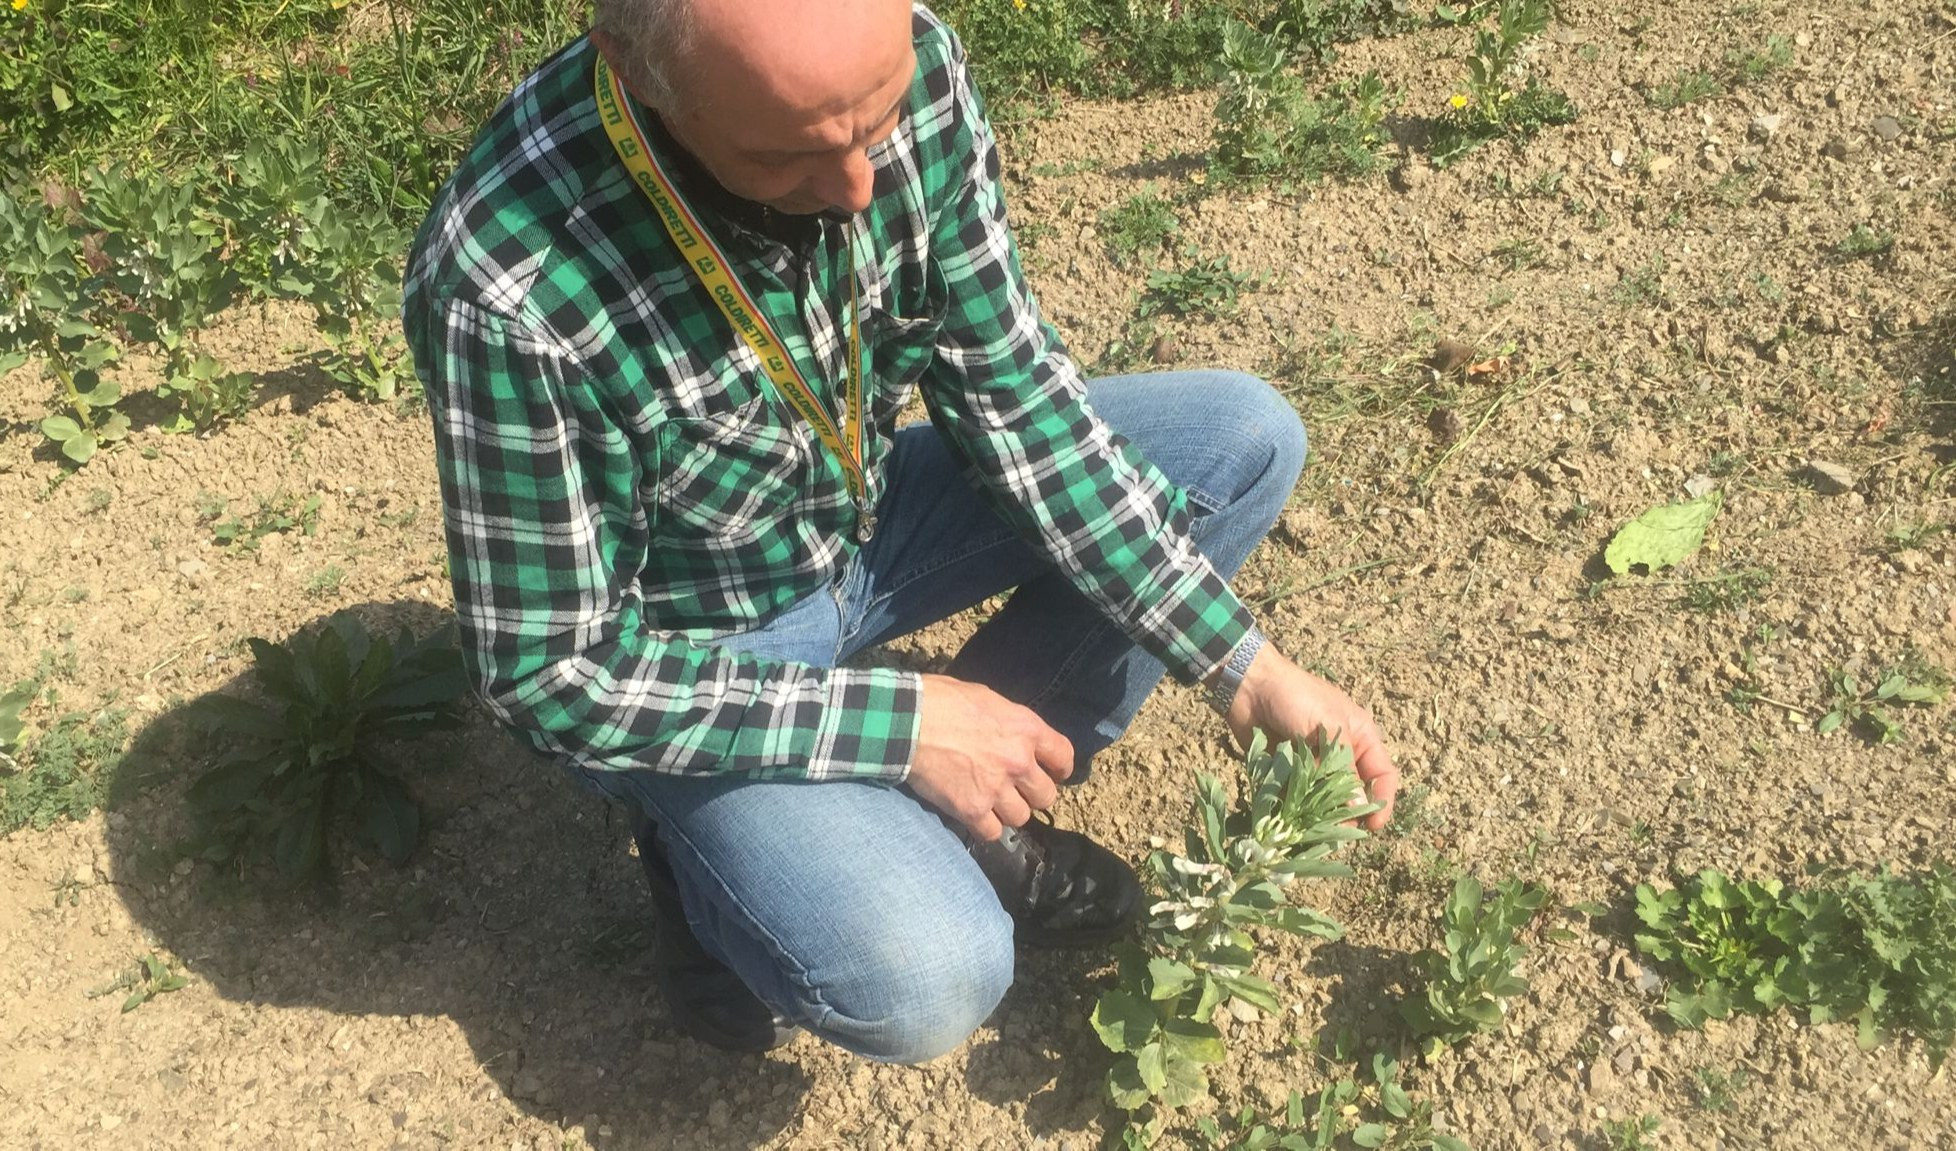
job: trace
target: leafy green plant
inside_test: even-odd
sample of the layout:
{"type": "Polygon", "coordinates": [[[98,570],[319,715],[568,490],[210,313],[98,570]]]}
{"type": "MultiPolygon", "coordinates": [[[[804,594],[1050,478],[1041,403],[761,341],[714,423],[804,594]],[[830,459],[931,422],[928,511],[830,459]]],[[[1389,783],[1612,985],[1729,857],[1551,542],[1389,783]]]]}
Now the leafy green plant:
{"type": "Polygon", "coordinates": [[[1885,671],[1874,685],[1864,690],[1855,674],[1836,668],[1827,674],[1830,693],[1826,711],[1816,726],[1816,733],[1825,734],[1846,727],[1879,744],[1898,743],[1905,735],[1901,722],[1893,709],[1905,706],[1932,706],[1946,700],[1952,682],[1946,672],[1915,657],[1885,671]]]}
{"type": "Polygon", "coordinates": [[[1130,262],[1157,254],[1178,229],[1179,221],[1172,203],[1150,186],[1099,214],[1099,233],[1111,259],[1118,266],[1127,266],[1130,262]]]}
{"type": "Polygon", "coordinates": [[[297,530],[304,536],[311,536],[316,529],[321,499],[316,493],[301,501],[293,496],[282,493],[268,499],[260,497],[256,511],[248,517],[234,516],[217,519],[224,511],[224,502],[220,499],[207,513],[200,507],[200,514],[212,521],[213,540],[233,551],[256,551],[261,540],[269,535],[297,530]]]}
{"type": "Polygon", "coordinates": [[[1605,1135],[1609,1143],[1610,1151],[1645,1151],[1650,1145],[1646,1140],[1661,1128],[1661,1119],[1654,1115],[1644,1114],[1639,1116],[1605,1123],[1605,1135]]]}
{"type": "Polygon", "coordinates": [[[1222,54],[1225,82],[1215,110],[1213,166],[1222,178],[1242,180],[1277,179],[1315,183],[1330,175],[1348,179],[1376,171],[1388,139],[1383,119],[1398,98],[1376,73],[1369,73],[1328,89],[1322,97],[1312,98],[1299,78],[1288,70],[1288,53],[1280,37],[1234,22],[1225,31],[1222,54]]]}
{"type": "Polygon", "coordinates": [[[222,227],[201,208],[196,181],[168,178],[154,171],[128,175],[115,168],[102,168],[91,175],[83,209],[89,225],[97,231],[107,268],[103,277],[121,297],[122,320],[134,339],[155,345],[164,355],[164,378],[157,394],[177,401],[178,415],[164,427],[168,431],[204,430],[245,413],[252,399],[257,381],[248,373],[230,372],[201,348],[202,329],[239,295],[237,275],[222,257],[222,227]]]}
{"type": "Polygon", "coordinates": [[[327,344],[324,368],[351,396],[368,401],[391,401],[416,382],[398,319],[401,296],[401,262],[407,239],[383,212],[348,213],[322,201],[314,206],[316,214],[295,245],[299,254],[278,281],[281,290],[309,301],[314,306],[317,325],[327,344]]]}
{"type": "Polygon", "coordinates": [[[1895,239],[1892,233],[1858,224],[1836,245],[1835,252],[1846,259],[1871,258],[1885,255],[1892,250],[1895,239]]]}
{"type": "Polygon", "coordinates": [[[1143,316],[1161,315],[1220,317],[1234,313],[1243,292],[1253,286],[1252,276],[1234,271],[1226,254],[1203,260],[1193,249],[1185,254],[1183,266],[1177,269],[1158,269],[1149,275],[1140,310],[1143,316]]]}
{"type": "Polygon", "coordinates": [[[378,849],[393,862],[404,861],[419,841],[419,810],[395,769],[378,753],[380,739],[412,737],[452,725],[467,682],[451,626],[417,640],[405,627],[394,640],[370,633],[355,615],[341,611],[311,635],[296,635],[280,646],[255,637],[250,640],[258,682],[270,699],[262,704],[223,694],[208,697],[197,706],[209,729],[232,743],[229,753],[190,787],[191,803],[211,824],[210,858],[230,858],[254,841],[269,844],[278,867],[291,880],[317,875],[327,860],[327,836],[338,812],[354,813],[378,849]]]}
{"type": "Polygon", "coordinates": [[[24,728],[24,722],[20,715],[34,700],[38,694],[38,688],[31,684],[21,684],[0,695],[0,762],[6,765],[9,770],[18,770],[19,765],[12,755],[18,747],[24,728]]]}
{"type": "Polygon", "coordinates": [[[1553,9],[1549,0],[1502,0],[1494,12],[1493,25],[1476,27],[1474,45],[1466,58],[1467,77],[1465,89],[1450,96],[1448,112],[1434,136],[1434,161],[1447,163],[1485,141],[1502,137],[1524,142],[1548,126],[1572,123],[1579,113],[1571,100],[1527,70],[1523,56],[1526,45],[1545,31],[1553,9]]]}
{"type": "Polygon", "coordinates": [[[1651,508],[1617,531],[1605,548],[1605,563],[1617,575],[1629,575],[1636,567],[1643,567],[1652,573],[1682,562],[1702,544],[1705,532],[1722,506],[1722,494],[1715,490],[1691,500],[1651,508]]]}
{"type": "Polygon", "coordinates": [[[1762,47],[1736,49],[1727,56],[1727,70],[1733,83],[1743,85],[1763,80],[1790,66],[1794,59],[1794,44],[1784,35],[1773,34],[1769,36],[1762,47]]]}
{"type": "Polygon", "coordinates": [[[125,711],[109,706],[93,712],[79,711],[62,714],[38,731],[31,743],[8,755],[15,768],[0,777],[0,835],[26,827],[42,830],[62,820],[81,820],[103,804],[127,740],[125,711]]]}
{"type": "Polygon", "coordinates": [[[1231,1120],[1228,1130],[1207,1115],[1196,1121],[1197,1131],[1212,1151],[1332,1151],[1342,1135],[1354,1147],[1392,1151],[1470,1151],[1464,1140],[1433,1129],[1431,1102],[1413,1099],[1400,1083],[1400,1064],[1382,1052],[1373,1055],[1371,1085],[1361,1085],[1353,1075],[1344,1075],[1319,1090],[1315,1107],[1307,1111],[1303,1094],[1292,1090],[1283,1113],[1260,1119],[1253,1107],[1245,1106],[1231,1120]]]}
{"type": "Polygon", "coordinates": [[[1932,1067],[1939,1067],[1956,1041],[1956,870],[1941,861],[1910,877],[1885,868],[1870,877],[1836,873],[1799,888],[1771,879],[1737,882],[1709,868],[1679,887],[1659,891],[1647,884],[1637,887],[1637,916],[1645,928],[1634,937],[1640,951],[1680,972],[1667,992],[1667,1012],[1682,1026],[1694,1028],[1737,1011],[1763,1013],[1782,1006],[1804,1010],[1813,1024],[1852,1019],[1862,1048],[1876,1046],[1886,1032],[1907,1032],[1924,1041],[1932,1067]]]}
{"type": "Polygon", "coordinates": [[[1343,930],[1325,915],[1291,902],[1288,888],[1298,878],[1348,875],[1350,869],[1330,858],[1338,845],[1365,836],[1351,821],[1377,809],[1355,803],[1360,795],[1350,748],[1332,741],[1321,756],[1303,742],[1271,745],[1258,732],[1244,762],[1245,784],[1241,801],[1232,806],[1217,778],[1200,773],[1183,852],[1154,851],[1147,868],[1159,894],[1140,943],[1120,946],[1116,985],[1100,996],[1092,1016],[1093,1028],[1116,1058],[1106,1080],[1112,1102],[1131,1113],[1142,1142],[1150,1142],[1164,1127],[1169,1110],[1185,1107],[1208,1093],[1207,1066],[1225,1058],[1223,1041],[1211,1018],[1219,1008],[1281,1010],[1276,987],[1253,971],[1259,955],[1253,929],[1274,929],[1301,936],[1336,940],[1343,930]]]}
{"type": "Polygon", "coordinates": [[[179,990],[188,985],[188,978],[171,970],[168,964],[154,953],[144,955],[130,968],[109,982],[84,993],[86,998],[92,999],[122,991],[130,992],[122,1001],[121,1012],[126,1014],[136,1009],[157,996],[179,990]]]}
{"type": "Polygon", "coordinates": [[[60,403],[67,413],[50,415],[41,422],[41,430],[75,464],[86,464],[102,446],[124,439],[131,425],[127,415],[114,409],[121,395],[116,382],[102,378],[101,370],[117,358],[117,347],[92,321],[91,297],[82,261],[82,236],[73,225],[39,204],[29,205],[0,192],[0,372],[9,371],[38,355],[60,388],[60,403]]]}
{"type": "Polygon", "coordinates": [[[1480,882],[1470,875],[1458,878],[1443,913],[1443,947],[1423,952],[1416,960],[1424,978],[1424,989],[1401,1002],[1401,1014],[1430,1055],[1479,1033],[1500,1028],[1510,999],[1525,993],[1530,985],[1515,969],[1527,950],[1515,937],[1546,903],[1547,890],[1510,878],[1497,885],[1492,899],[1487,898],[1480,882]]]}
{"type": "Polygon", "coordinates": [[[1651,106],[1663,110],[1673,109],[1724,94],[1724,84],[1710,72],[1686,68],[1678,71],[1672,79],[1647,91],[1646,100],[1651,106]]]}
{"type": "Polygon", "coordinates": [[[1747,1088],[1751,1079],[1743,1067],[1737,1067],[1729,1072],[1714,1066],[1699,1068],[1695,1075],[1694,1089],[1699,1107],[1705,1111],[1718,1112],[1729,1110],[1733,1106],[1736,1096],[1747,1088]]]}

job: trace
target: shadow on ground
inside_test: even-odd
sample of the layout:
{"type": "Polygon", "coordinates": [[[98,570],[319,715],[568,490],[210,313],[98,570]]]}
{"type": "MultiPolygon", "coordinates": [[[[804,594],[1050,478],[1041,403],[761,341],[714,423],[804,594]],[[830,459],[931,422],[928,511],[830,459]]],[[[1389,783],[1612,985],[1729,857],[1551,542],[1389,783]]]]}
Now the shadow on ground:
{"type": "MultiPolygon", "coordinates": [[[[270,868],[180,864],[196,830],[183,793],[209,753],[181,707],[157,719],[136,739],[115,779],[108,835],[114,877],[135,920],[223,996],[237,1001],[361,1016],[447,1016],[461,1026],[481,1067],[516,1105],[550,1124],[588,1122],[610,1126],[619,1146],[742,1148],[771,1140],[793,1122],[809,1079],[790,1058],[726,1055],[686,1040],[671,1027],[651,980],[649,905],[635,861],[628,857],[629,823],[477,715],[458,730],[394,748],[395,754],[430,761],[408,774],[423,808],[423,840],[405,867],[393,868],[357,841],[336,839],[331,889],[295,892],[277,885],[270,868]]],[[[447,613],[409,602],[356,608],[369,627],[425,633],[447,621],[447,613]]],[[[493,1132],[456,1132],[465,1144],[487,1139],[493,1132]]]]}

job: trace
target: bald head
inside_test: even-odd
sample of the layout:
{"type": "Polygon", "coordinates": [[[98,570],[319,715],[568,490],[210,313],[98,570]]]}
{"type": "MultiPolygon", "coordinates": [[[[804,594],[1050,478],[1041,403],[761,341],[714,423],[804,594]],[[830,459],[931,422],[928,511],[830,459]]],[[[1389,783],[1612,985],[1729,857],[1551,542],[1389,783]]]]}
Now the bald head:
{"type": "Polygon", "coordinates": [[[640,100],[657,108],[671,131],[731,192],[788,212],[861,211],[869,201],[870,170],[864,153],[894,130],[915,69],[909,0],[599,0],[593,40],[640,100]]]}

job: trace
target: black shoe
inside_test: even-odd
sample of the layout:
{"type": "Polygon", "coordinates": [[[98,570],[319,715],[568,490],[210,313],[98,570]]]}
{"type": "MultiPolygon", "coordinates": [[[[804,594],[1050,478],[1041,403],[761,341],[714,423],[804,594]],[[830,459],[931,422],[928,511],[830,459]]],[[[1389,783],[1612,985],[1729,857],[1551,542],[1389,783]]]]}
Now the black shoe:
{"type": "Polygon", "coordinates": [[[1127,933],[1142,911],[1143,891],[1134,871],[1120,858],[1079,833],[1060,829],[1037,817],[1019,829],[1006,828],[999,841],[975,843],[969,848],[1014,920],[1016,942],[1038,948],[1077,948],[1107,944],[1127,933]]]}
{"type": "Polygon", "coordinates": [[[655,910],[655,977],[674,1023],[694,1039],[720,1049],[738,1052],[763,1052],[783,1045],[792,1038],[795,1026],[763,1003],[734,972],[704,950],[689,926],[667,857],[651,820],[641,820],[634,832],[641,860],[651,888],[655,910]]]}

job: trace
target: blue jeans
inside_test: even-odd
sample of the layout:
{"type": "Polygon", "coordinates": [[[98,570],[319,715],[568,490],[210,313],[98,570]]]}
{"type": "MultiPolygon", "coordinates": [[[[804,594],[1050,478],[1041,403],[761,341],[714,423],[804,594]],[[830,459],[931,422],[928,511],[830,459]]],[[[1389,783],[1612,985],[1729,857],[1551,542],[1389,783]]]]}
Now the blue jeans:
{"type": "MultiPolygon", "coordinates": [[[[795,783],[626,773],[591,781],[639,804],[660,827],[690,924],[699,940],[775,1010],[845,1049],[883,1061],[918,1063],[954,1049],[989,1015],[1013,980],[1013,924],[956,831],[906,790],[858,782],[795,783]]],[[[1077,780],[1090,756],[1118,738],[1164,672],[1161,663],[1134,645],[983,504],[932,427],[920,424],[897,433],[875,535],[838,581],[759,627],[715,642],[775,658],[828,666],[1017,587],[1008,603],[976,632],[947,670],[1030,707],[1074,742],[1077,780]]],[[[1282,511],[1303,464],[1307,440],[1297,415],[1284,399],[1255,377],[1225,372],[1181,372],[1103,379],[1090,385],[1089,405],[1189,495],[1196,541],[1220,571],[1232,575],[1282,511]]]]}

